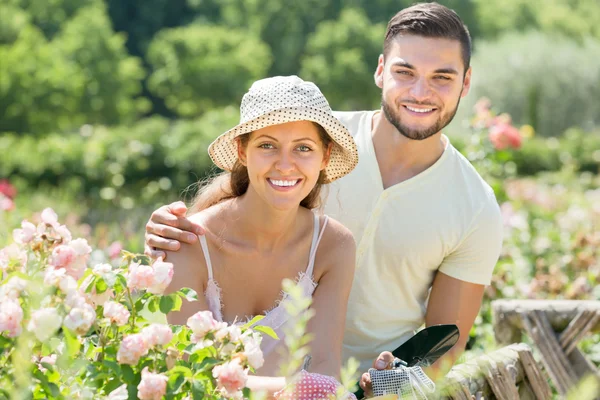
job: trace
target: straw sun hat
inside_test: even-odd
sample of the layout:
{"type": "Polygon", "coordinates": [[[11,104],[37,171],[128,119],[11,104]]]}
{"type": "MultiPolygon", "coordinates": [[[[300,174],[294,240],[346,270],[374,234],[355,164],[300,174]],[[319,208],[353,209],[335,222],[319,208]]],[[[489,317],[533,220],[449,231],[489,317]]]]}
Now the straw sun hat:
{"type": "Polygon", "coordinates": [[[214,163],[223,170],[231,171],[238,158],[237,145],[234,139],[239,136],[269,126],[281,124],[288,122],[306,120],[316,122],[324,128],[330,137],[338,146],[333,146],[329,162],[325,169],[325,183],[331,182],[349,173],[356,165],[358,161],[358,154],[354,140],[348,131],[340,121],[332,115],[332,111],[326,99],[315,84],[303,80],[296,76],[277,76],[256,81],[242,99],[240,110],[240,124],[219,136],[209,147],[209,154],[214,163]]]}

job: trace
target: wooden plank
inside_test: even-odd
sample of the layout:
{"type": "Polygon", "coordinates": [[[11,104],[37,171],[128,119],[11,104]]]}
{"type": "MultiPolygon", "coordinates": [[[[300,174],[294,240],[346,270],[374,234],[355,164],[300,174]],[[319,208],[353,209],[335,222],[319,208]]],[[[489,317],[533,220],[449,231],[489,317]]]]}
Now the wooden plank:
{"type": "Polygon", "coordinates": [[[532,351],[528,350],[519,350],[519,358],[524,369],[527,377],[528,384],[537,400],[546,400],[551,398],[552,392],[546,378],[542,373],[537,364],[533,356],[532,351]]]}
{"type": "MultiPolygon", "coordinates": [[[[527,313],[537,310],[545,311],[548,319],[554,331],[558,332],[563,331],[578,314],[584,310],[588,310],[600,315],[600,301],[556,300],[512,300],[502,299],[492,301],[492,307],[494,330],[497,342],[505,345],[516,342],[521,340],[520,336],[524,327],[519,313],[525,312],[527,313]]],[[[590,329],[591,332],[600,332],[600,319],[590,329]]]]}

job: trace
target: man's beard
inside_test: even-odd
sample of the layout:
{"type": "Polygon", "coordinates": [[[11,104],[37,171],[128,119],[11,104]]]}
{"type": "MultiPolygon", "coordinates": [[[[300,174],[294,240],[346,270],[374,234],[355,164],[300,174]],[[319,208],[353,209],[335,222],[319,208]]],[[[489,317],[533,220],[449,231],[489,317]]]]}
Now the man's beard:
{"type": "MultiPolygon", "coordinates": [[[[440,131],[452,121],[457,111],[460,101],[460,96],[455,108],[445,115],[441,115],[435,123],[428,128],[417,130],[419,129],[412,129],[402,124],[399,114],[394,111],[385,100],[382,96],[382,107],[385,118],[405,137],[412,140],[423,140],[428,138],[440,131]]],[[[419,103],[415,102],[413,104],[417,105],[419,103]]]]}

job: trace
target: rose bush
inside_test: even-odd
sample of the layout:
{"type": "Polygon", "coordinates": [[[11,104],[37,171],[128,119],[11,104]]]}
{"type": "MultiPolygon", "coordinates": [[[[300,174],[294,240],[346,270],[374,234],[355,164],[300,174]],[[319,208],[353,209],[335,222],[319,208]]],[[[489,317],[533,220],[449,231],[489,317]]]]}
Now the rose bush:
{"type": "MultiPolygon", "coordinates": [[[[73,239],[67,226],[59,224],[55,211],[46,208],[41,214],[39,224],[25,221],[13,233],[14,242],[0,251],[0,398],[67,399],[79,398],[110,399],[198,399],[239,398],[248,393],[245,384],[249,372],[262,366],[261,335],[249,328],[259,317],[242,326],[217,322],[209,311],[199,312],[191,317],[183,327],[147,321],[152,313],[166,314],[180,309],[183,300],[196,301],[196,293],[187,288],[168,295],[163,294],[173,275],[173,265],[160,259],[149,265],[145,263],[145,257],[123,251],[123,262],[88,267],[92,250],[85,239],[73,239]]],[[[267,327],[255,327],[262,332],[274,335],[267,327]]]]}

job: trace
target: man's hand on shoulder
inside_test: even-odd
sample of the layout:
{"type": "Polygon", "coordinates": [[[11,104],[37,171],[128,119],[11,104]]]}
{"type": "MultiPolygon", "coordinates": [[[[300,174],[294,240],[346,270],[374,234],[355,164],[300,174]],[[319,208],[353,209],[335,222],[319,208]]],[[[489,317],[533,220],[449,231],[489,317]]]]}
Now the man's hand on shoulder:
{"type": "Polygon", "coordinates": [[[183,202],[179,201],[161,207],[153,212],[150,219],[146,225],[145,242],[145,254],[153,258],[161,257],[166,258],[166,253],[163,251],[178,251],[182,242],[193,244],[197,239],[197,235],[203,235],[206,231],[198,224],[193,222],[186,217],[187,208],[183,202]]]}

